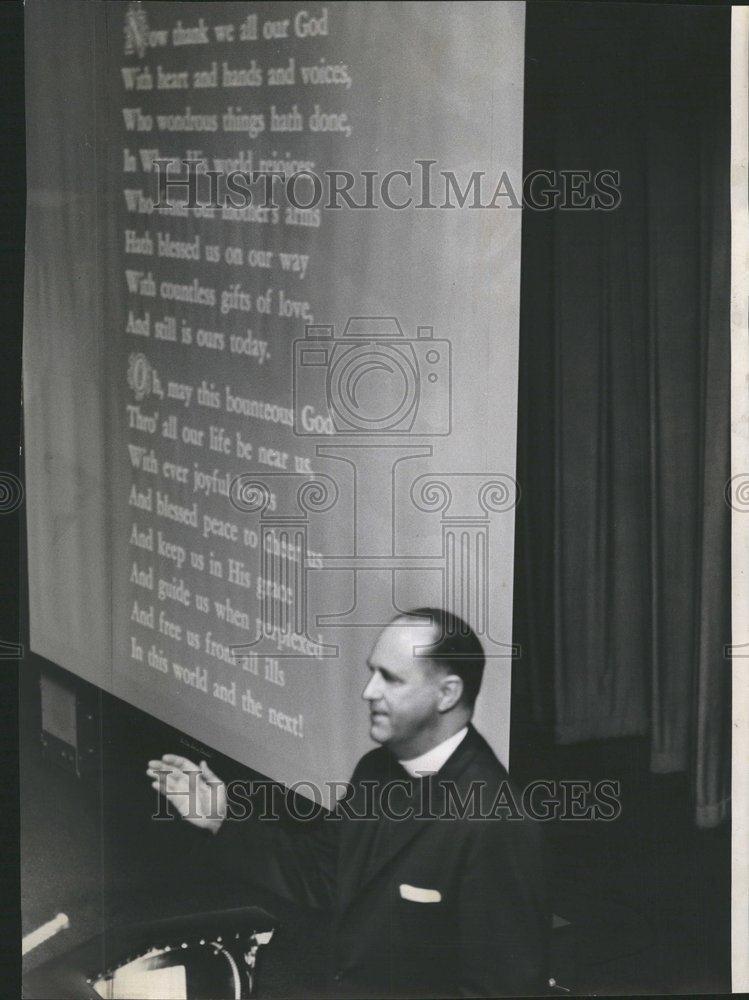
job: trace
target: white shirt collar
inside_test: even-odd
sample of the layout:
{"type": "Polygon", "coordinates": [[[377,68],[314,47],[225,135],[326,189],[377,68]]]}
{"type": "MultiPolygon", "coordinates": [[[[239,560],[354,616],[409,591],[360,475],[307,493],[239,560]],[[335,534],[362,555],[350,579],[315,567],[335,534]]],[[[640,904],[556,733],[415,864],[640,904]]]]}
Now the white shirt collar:
{"type": "Polygon", "coordinates": [[[439,771],[468,733],[468,727],[466,726],[458,732],[420,756],[406,761],[398,761],[411,777],[415,777],[425,773],[433,773],[439,771]]]}

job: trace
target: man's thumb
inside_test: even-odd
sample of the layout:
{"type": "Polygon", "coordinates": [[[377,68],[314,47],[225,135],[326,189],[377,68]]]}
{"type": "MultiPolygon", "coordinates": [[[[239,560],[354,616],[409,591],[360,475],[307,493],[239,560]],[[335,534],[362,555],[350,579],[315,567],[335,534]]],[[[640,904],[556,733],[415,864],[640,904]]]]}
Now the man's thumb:
{"type": "Polygon", "coordinates": [[[219,781],[218,777],[214,774],[205,761],[200,761],[200,768],[202,772],[203,776],[206,781],[219,781]]]}

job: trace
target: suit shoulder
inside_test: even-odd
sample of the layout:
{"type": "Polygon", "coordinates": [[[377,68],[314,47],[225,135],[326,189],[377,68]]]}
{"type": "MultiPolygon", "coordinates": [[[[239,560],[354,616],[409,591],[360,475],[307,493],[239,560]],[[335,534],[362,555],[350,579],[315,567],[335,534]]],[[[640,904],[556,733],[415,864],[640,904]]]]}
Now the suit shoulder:
{"type": "Polygon", "coordinates": [[[376,747],[366,753],[358,762],[355,768],[351,779],[351,783],[369,779],[381,779],[387,776],[393,765],[392,756],[382,747],[376,747]]]}
{"type": "Polygon", "coordinates": [[[509,775],[507,770],[497,757],[488,743],[478,731],[474,730],[473,735],[473,742],[475,751],[466,770],[468,777],[472,779],[481,778],[488,780],[494,780],[498,782],[509,781],[509,775]]]}

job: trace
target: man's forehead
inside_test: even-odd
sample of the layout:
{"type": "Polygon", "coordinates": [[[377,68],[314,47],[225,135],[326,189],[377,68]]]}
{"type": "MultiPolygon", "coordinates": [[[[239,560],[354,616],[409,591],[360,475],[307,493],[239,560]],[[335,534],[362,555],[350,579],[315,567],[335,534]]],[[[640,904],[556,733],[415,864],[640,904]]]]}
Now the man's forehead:
{"type": "Polygon", "coordinates": [[[388,662],[396,661],[405,665],[413,661],[415,657],[425,656],[425,647],[429,646],[434,638],[434,625],[427,619],[397,619],[384,628],[376,640],[369,658],[369,664],[376,666],[384,665],[388,662]]]}

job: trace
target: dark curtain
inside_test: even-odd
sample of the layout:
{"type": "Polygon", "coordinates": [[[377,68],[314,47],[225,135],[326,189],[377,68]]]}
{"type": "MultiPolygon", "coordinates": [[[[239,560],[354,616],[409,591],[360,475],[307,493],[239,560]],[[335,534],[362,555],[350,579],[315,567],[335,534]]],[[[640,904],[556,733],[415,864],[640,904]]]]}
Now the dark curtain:
{"type": "Polygon", "coordinates": [[[697,824],[715,826],[727,815],[730,783],[730,665],[723,648],[730,640],[730,512],[723,497],[730,470],[729,210],[730,10],[718,7],[529,3],[527,18],[524,170],[619,170],[622,202],[614,211],[524,211],[522,286],[518,472],[523,498],[517,512],[515,638],[523,648],[513,676],[513,711],[529,733],[561,743],[624,736],[649,737],[653,772],[689,771],[697,824]]]}

